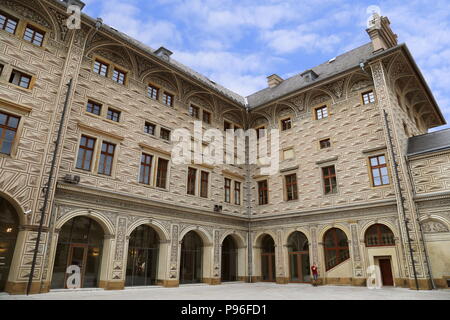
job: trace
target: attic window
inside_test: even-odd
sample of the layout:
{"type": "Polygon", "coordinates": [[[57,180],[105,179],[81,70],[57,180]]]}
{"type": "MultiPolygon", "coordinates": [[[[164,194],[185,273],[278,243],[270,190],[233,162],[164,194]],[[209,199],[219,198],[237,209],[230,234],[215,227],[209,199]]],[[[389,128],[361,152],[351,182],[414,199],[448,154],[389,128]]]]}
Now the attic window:
{"type": "Polygon", "coordinates": [[[169,50],[163,47],[161,47],[154,52],[156,55],[164,60],[169,61],[170,59],[170,57],[173,53],[169,50]]]}
{"type": "Polygon", "coordinates": [[[304,72],[300,75],[308,82],[310,82],[315,80],[319,77],[318,76],[313,70],[308,70],[304,72]]]}

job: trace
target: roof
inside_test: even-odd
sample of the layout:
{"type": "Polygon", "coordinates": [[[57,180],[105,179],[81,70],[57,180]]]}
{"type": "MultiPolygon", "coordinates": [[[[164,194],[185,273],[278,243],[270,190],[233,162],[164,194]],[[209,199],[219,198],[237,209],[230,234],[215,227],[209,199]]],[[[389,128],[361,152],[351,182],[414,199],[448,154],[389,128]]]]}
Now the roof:
{"type": "Polygon", "coordinates": [[[275,87],[271,88],[266,88],[247,97],[250,108],[254,108],[310,85],[315,82],[331,77],[345,71],[358,66],[360,62],[371,58],[374,56],[372,43],[368,43],[362,46],[336,57],[333,62],[326,62],[309,70],[314,71],[319,77],[312,82],[308,81],[302,77],[303,72],[283,81],[282,83],[275,87]]]}
{"type": "Polygon", "coordinates": [[[412,156],[427,153],[440,151],[450,149],[450,129],[442,130],[426,134],[409,138],[408,143],[408,148],[407,152],[408,156],[412,156]]]}

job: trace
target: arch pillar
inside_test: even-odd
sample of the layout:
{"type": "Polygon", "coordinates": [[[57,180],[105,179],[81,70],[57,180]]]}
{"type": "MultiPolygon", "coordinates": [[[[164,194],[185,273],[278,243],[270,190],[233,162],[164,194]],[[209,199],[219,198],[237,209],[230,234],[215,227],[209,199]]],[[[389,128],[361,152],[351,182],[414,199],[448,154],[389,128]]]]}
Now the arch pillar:
{"type": "Polygon", "coordinates": [[[287,284],[289,281],[289,277],[287,273],[288,267],[286,264],[287,258],[284,251],[285,247],[283,244],[282,235],[282,230],[277,230],[275,242],[275,257],[276,279],[276,283],[279,284],[287,284]]]}

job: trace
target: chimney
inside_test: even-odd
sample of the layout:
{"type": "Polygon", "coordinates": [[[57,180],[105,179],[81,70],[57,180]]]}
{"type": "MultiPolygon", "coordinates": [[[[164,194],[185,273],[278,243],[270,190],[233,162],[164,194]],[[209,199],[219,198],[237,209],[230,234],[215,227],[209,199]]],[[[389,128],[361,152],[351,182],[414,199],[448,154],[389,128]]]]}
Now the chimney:
{"type": "Polygon", "coordinates": [[[273,88],[277,86],[283,82],[284,80],[279,76],[275,74],[272,75],[267,77],[268,84],[269,88],[273,88]]]}
{"type": "Polygon", "coordinates": [[[378,13],[374,13],[371,19],[368,24],[368,28],[366,30],[370,37],[374,48],[374,53],[376,53],[396,46],[398,43],[397,39],[398,37],[392,30],[390,26],[390,22],[388,18],[380,16],[378,13]]]}
{"type": "Polygon", "coordinates": [[[174,53],[169,50],[163,47],[161,47],[155,51],[154,52],[157,56],[166,61],[168,61],[170,60],[170,56],[174,53]]]}
{"type": "Polygon", "coordinates": [[[306,81],[307,82],[311,82],[317,79],[318,77],[318,75],[311,69],[302,73],[301,75],[306,81]]]}
{"type": "Polygon", "coordinates": [[[75,5],[79,7],[80,7],[80,11],[85,7],[85,3],[79,0],[63,0],[64,4],[65,2],[67,6],[75,5]]]}

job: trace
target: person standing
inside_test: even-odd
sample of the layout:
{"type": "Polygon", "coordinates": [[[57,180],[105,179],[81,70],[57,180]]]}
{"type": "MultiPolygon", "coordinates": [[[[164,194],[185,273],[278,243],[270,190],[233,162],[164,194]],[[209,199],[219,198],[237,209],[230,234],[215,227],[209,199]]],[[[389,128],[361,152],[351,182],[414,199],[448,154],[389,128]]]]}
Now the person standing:
{"type": "Polygon", "coordinates": [[[313,286],[317,286],[318,274],[318,268],[316,264],[314,263],[311,267],[312,277],[313,275],[313,280],[312,282],[313,286]]]}

